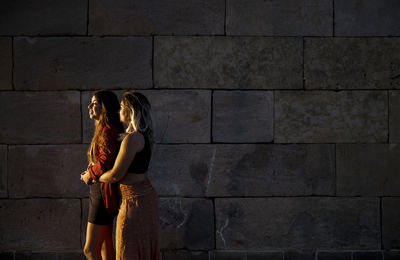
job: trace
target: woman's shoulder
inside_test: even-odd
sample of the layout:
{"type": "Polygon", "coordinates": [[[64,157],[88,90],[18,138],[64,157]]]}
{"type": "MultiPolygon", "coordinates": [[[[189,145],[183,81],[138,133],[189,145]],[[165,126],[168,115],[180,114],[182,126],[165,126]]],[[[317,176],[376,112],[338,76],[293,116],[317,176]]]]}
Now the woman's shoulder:
{"type": "Polygon", "coordinates": [[[143,148],[143,147],[145,143],[144,135],[139,132],[135,132],[133,133],[129,133],[125,135],[123,142],[125,142],[130,146],[134,146],[140,149],[143,148]]]}

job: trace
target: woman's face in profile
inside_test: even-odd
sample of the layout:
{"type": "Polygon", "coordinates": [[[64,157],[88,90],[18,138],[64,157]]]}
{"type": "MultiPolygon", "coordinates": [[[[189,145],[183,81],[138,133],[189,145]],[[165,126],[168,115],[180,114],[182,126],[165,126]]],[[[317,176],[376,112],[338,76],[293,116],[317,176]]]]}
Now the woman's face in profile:
{"type": "Polygon", "coordinates": [[[101,107],[97,100],[95,96],[93,96],[90,103],[89,103],[88,107],[89,111],[89,115],[91,119],[95,120],[99,120],[100,117],[101,107]]]}
{"type": "Polygon", "coordinates": [[[129,113],[127,108],[123,103],[122,101],[120,104],[120,109],[119,113],[120,117],[120,121],[123,123],[129,123],[129,117],[128,119],[129,115],[128,115],[129,113]]]}

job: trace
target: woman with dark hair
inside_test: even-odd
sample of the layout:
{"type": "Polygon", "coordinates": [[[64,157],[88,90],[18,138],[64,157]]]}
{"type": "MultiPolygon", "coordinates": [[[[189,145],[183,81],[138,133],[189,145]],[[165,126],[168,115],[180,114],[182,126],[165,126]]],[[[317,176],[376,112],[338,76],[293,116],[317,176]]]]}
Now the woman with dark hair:
{"type": "Polygon", "coordinates": [[[158,230],[158,196],[147,177],[148,166],[150,161],[153,138],[152,122],[150,112],[151,107],[149,102],[145,96],[136,92],[125,92],[121,101],[120,120],[127,126],[125,135],[122,141],[121,146],[114,165],[110,170],[99,177],[98,181],[108,183],[112,183],[119,182],[119,186],[121,194],[122,200],[118,214],[116,229],[116,259],[143,260],[156,260],[160,259],[159,235],[158,230]]]}
{"type": "Polygon", "coordinates": [[[94,120],[95,124],[94,135],[87,154],[89,165],[86,171],[81,174],[81,180],[90,185],[89,212],[86,236],[86,242],[84,248],[84,253],[87,259],[114,259],[115,257],[112,239],[113,220],[117,213],[118,208],[117,185],[109,183],[94,183],[103,173],[112,168],[119,148],[118,139],[119,133],[123,132],[123,126],[119,120],[118,112],[120,108],[118,98],[112,91],[101,90],[93,93],[91,101],[88,107],[90,118],[94,120]]]}

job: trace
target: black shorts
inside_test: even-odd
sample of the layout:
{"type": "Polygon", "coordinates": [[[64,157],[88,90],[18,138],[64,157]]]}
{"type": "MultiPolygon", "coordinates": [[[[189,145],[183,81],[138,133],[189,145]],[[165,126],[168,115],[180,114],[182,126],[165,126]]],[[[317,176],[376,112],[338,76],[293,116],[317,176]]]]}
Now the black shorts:
{"type": "Polygon", "coordinates": [[[88,222],[98,225],[112,225],[113,223],[114,218],[117,214],[118,212],[116,211],[110,214],[106,212],[106,211],[102,197],[101,192],[101,183],[96,183],[90,185],[89,207],[88,222]]]}

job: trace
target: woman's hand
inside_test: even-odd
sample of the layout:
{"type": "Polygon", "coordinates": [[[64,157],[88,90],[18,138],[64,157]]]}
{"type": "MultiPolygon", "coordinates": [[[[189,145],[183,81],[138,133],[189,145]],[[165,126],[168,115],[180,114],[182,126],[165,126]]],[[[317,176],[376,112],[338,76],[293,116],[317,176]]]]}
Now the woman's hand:
{"type": "Polygon", "coordinates": [[[82,173],[80,179],[86,183],[87,184],[91,184],[92,182],[92,180],[88,171],[86,171],[82,173]]]}

